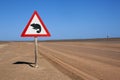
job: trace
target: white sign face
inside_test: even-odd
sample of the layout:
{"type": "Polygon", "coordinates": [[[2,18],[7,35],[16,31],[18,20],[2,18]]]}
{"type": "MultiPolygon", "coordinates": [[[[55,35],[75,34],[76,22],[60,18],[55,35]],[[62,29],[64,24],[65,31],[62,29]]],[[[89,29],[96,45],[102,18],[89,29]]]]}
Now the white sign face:
{"type": "Polygon", "coordinates": [[[32,37],[45,36],[50,36],[50,34],[47,29],[42,20],[36,11],[35,11],[29,21],[21,35],[23,37],[32,37]]]}
{"type": "Polygon", "coordinates": [[[36,15],[33,17],[33,19],[30,24],[25,34],[47,34],[41,23],[36,15]]]}

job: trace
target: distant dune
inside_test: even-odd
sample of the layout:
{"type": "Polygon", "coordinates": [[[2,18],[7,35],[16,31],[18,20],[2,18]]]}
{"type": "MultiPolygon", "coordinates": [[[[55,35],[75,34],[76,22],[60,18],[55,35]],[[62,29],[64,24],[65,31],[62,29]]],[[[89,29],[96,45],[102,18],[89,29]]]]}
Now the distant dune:
{"type": "MultiPolygon", "coordinates": [[[[102,41],[109,42],[109,41],[112,42],[110,41],[114,42],[112,41],[119,42],[120,42],[120,38],[92,38],[90,39],[62,39],[54,40],[56,39],[50,40],[39,40],[39,42],[80,42],[78,41],[87,42],[85,41],[89,42],[87,41],[94,42],[92,41],[96,42],[94,41],[100,42],[104,42],[102,41]]],[[[3,41],[4,40],[0,41],[0,43],[13,42],[33,42],[33,40],[29,40],[21,41],[17,40],[3,41]]]]}
{"type": "Polygon", "coordinates": [[[101,42],[106,41],[120,41],[120,38],[95,38],[91,39],[67,39],[55,40],[46,40],[41,42],[47,42],[45,41],[50,42],[62,42],[67,41],[65,42],[69,42],[73,41],[71,42],[76,41],[103,41],[101,42]]]}

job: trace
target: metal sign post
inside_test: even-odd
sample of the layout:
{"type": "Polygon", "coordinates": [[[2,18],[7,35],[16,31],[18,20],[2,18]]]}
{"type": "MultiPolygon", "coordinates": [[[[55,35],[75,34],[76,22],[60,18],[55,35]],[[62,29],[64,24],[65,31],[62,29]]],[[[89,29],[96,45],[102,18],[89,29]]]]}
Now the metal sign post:
{"type": "Polygon", "coordinates": [[[38,50],[37,37],[34,38],[35,44],[35,68],[38,67],[38,59],[37,61],[38,50]]]}

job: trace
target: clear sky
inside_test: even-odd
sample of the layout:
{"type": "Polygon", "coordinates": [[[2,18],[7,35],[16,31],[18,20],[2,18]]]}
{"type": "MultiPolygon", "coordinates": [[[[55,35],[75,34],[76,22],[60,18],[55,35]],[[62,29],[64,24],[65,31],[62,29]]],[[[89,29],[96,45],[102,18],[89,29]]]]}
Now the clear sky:
{"type": "Polygon", "coordinates": [[[120,37],[120,0],[0,0],[0,40],[32,40],[35,38],[21,38],[20,36],[24,28],[25,27],[34,11],[35,9],[38,12],[45,24],[51,34],[51,37],[49,38],[38,38],[42,40],[45,39],[45,40],[50,39],[77,39],[96,38],[103,38],[107,36],[107,34],[111,37],[120,37]]]}

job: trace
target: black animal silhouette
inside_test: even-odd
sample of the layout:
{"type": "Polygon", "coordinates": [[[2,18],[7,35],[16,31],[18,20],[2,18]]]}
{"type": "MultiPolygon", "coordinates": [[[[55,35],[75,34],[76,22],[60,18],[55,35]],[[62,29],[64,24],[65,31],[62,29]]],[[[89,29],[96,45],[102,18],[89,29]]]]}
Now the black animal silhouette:
{"type": "Polygon", "coordinates": [[[33,24],[30,25],[34,28],[32,29],[38,30],[35,32],[40,33],[41,31],[41,26],[38,24],[33,23],[33,24]]]}

